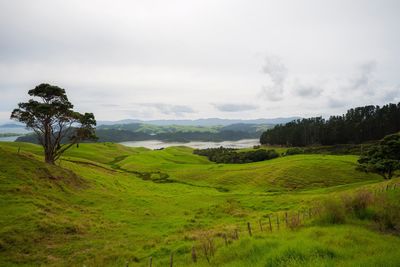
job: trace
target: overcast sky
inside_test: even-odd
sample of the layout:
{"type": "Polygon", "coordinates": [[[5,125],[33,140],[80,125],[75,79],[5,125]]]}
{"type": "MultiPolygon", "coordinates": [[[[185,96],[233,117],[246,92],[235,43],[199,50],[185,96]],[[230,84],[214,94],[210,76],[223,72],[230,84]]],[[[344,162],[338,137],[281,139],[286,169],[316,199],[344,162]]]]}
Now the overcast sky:
{"type": "Polygon", "coordinates": [[[400,1],[378,0],[287,1],[227,0],[170,1],[134,0],[129,1],[49,0],[0,0],[0,123],[8,119],[11,111],[19,102],[27,99],[27,91],[43,81],[65,88],[76,109],[82,112],[94,112],[98,120],[139,119],[191,119],[211,117],[232,118],[268,118],[286,116],[311,116],[340,114],[350,107],[400,101],[400,1]]]}

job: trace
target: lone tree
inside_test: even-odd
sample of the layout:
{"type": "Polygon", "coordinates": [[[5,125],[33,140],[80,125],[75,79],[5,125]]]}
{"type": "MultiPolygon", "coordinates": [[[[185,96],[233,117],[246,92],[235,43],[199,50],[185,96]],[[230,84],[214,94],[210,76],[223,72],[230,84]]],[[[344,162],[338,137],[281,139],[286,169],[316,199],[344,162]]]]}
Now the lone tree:
{"type": "Polygon", "coordinates": [[[400,170],[400,133],[386,136],[380,141],[378,145],[373,147],[369,150],[363,155],[361,155],[358,161],[360,169],[367,172],[372,172],[377,173],[384,177],[384,179],[391,179],[393,175],[396,170],[400,170]]]}
{"type": "Polygon", "coordinates": [[[10,118],[26,124],[26,127],[31,129],[36,133],[39,143],[44,147],[45,162],[53,165],[58,158],[68,149],[72,146],[84,140],[96,139],[95,132],[96,121],[93,113],[85,113],[83,114],[73,111],[73,106],[68,99],[64,89],[57,86],[46,84],[40,84],[33,89],[28,91],[28,95],[40,99],[40,101],[31,98],[28,102],[18,104],[18,108],[14,109],[10,118]]]}

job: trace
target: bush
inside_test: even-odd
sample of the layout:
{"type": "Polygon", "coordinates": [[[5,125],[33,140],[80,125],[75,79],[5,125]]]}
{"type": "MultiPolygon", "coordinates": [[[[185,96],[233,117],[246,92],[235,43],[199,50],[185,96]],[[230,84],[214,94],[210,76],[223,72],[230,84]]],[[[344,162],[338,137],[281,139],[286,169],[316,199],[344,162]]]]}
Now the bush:
{"type": "Polygon", "coordinates": [[[345,213],[345,208],[342,201],[335,199],[330,199],[332,200],[327,200],[322,203],[321,211],[321,220],[323,223],[334,224],[340,224],[344,223],[346,218],[345,213]]]}
{"type": "Polygon", "coordinates": [[[288,227],[292,230],[298,229],[302,225],[301,222],[300,217],[298,215],[294,214],[293,213],[290,217],[289,215],[288,222],[288,227]]]}
{"type": "Polygon", "coordinates": [[[370,208],[369,207],[374,201],[374,197],[373,193],[366,190],[361,190],[363,191],[359,191],[353,195],[344,195],[342,198],[345,208],[347,213],[351,213],[352,214],[356,217],[360,219],[364,219],[371,218],[372,216],[372,212],[370,208]]]}
{"type": "Polygon", "coordinates": [[[375,202],[372,208],[374,212],[373,219],[377,226],[379,230],[400,233],[400,208],[399,195],[396,191],[397,194],[389,195],[384,195],[377,197],[375,202]]]}
{"type": "Polygon", "coordinates": [[[218,163],[246,163],[262,161],[272,159],[280,156],[275,150],[266,150],[262,149],[251,151],[243,152],[239,152],[238,153],[236,149],[220,147],[218,148],[198,149],[194,150],[194,154],[205,156],[211,161],[218,163]]]}
{"type": "Polygon", "coordinates": [[[321,215],[320,219],[322,223],[335,224],[345,223],[347,217],[351,217],[363,220],[369,220],[381,231],[385,231],[397,233],[400,233],[400,191],[385,192],[377,196],[370,192],[365,190],[357,192],[353,195],[344,195],[339,199],[329,199],[324,201],[317,209],[321,215]]]}
{"type": "Polygon", "coordinates": [[[304,150],[298,147],[295,147],[291,148],[287,149],[287,150],[285,154],[286,155],[290,155],[303,154],[304,152],[304,150]]]}

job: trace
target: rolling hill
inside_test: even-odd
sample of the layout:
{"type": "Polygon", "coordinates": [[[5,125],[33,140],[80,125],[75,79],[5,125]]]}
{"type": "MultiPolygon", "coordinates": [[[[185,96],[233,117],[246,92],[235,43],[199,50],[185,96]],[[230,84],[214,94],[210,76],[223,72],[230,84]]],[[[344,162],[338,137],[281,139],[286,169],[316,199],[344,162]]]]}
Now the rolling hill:
{"type": "Polygon", "coordinates": [[[200,246],[197,266],[208,266],[207,260],[201,253],[201,239],[208,233],[220,233],[238,227],[241,238],[230,246],[225,249],[222,241],[216,245],[220,246],[212,260],[213,266],[264,266],[265,262],[271,262],[268,266],[309,265],[313,263],[351,265],[360,262],[356,255],[363,255],[364,262],[371,258],[370,251],[375,251],[374,259],[386,260],[389,265],[399,263],[400,238],[382,235],[373,231],[352,225],[334,226],[311,226],[296,232],[286,231],[262,234],[257,232],[259,237],[254,239],[246,237],[246,221],[256,223],[267,214],[299,211],[307,208],[323,197],[336,195],[340,192],[350,192],[358,188],[381,186],[381,181],[377,176],[360,173],[354,170],[355,156],[296,155],[253,164],[216,164],[192,153],[192,149],[185,147],[176,147],[155,151],[142,148],[130,148],[111,143],[85,144],[71,150],[63,157],[58,166],[49,166],[42,162],[41,148],[33,143],[0,143],[0,215],[0,266],[31,265],[69,266],[73,265],[106,266],[147,266],[150,255],[154,265],[167,265],[173,251],[176,266],[191,265],[190,250],[193,245],[200,246]],[[315,239],[315,233],[323,237],[315,239]]]}

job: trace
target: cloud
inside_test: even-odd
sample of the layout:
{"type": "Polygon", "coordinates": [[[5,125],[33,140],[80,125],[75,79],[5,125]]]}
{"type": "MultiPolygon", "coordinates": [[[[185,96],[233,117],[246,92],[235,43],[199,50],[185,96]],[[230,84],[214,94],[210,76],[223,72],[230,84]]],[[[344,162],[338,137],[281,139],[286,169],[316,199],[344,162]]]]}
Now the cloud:
{"type": "Polygon", "coordinates": [[[370,61],[366,62],[359,66],[358,69],[358,73],[356,77],[350,80],[350,84],[349,87],[353,90],[359,90],[364,91],[368,93],[373,93],[376,82],[374,79],[374,75],[376,71],[377,67],[377,63],[374,59],[370,61]]]}
{"type": "Polygon", "coordinates": [[[160,113],[168,115],[183,116],[186,114],[196,113],[197,112],[190,107],[185,105],[176,105],[160,103],[137,103],[133,105],[135,105],[160,112],[160,113]]]}
{"type": "Polygon", "coordinates": [[[295,87],[294,93],[297,95],[301,97],[316,97],[320,96],[323,91],[323,89],[317,86],[313,85],[299,85],[295,87]]]}
{"type": "Polygon", "coordinates": [[[390,88],[388,88],[385,90],[381,90],[381,97],[380,97],[384,102],[397,101],[400,99],[400,85],[398,85],[398,86],[390,88]]]}
{"type": "Polygon", "coordinates": [[[327,104],[329,98],[338,99],[330,104],[336,107],[343,98],[348,103],[334,111],[365,104],[382,104],[386,101],[399,100],[396,85],[400,84],[398,69],[400,65],[399,33],[400,17],[398,13],[400,1],[363,1],[362,11],[357,1],[348,1],[344,10],[341,1],[328,0],[321,4],[317,1],[292,1],[290,10],[285,1],[182,1],[116,1],[78,1],[30,0],[0,1],[0,112],[0,120],[8,120],[10,111],[20,102],[28,99],[27,91],[41,82],[48,82],[65,88],[71,101],[80,112],[94,112],[98,120],[114,120],[134,117],[145,119],[171,119],[177,116],[200,118],[220,116],[249,118],[289,116],[296,115],[302,116],[323,113],[329,114],[332,110],[327,104]],[[221,112],[209,103],[252,103],[260,108],[243,112],[221,112]],[[365,59],[369,60],[354,70],[354,64],[365,59]],[[131,105],[134,103],[148,103],[144,105],[131,105]],[[266,51],[272,55],[264,58],[266,51]]]}
{"type": "Polygon", "coordinates": [[[348,104],[346,100],[342,99],[334,98],[328,98],[328,107],[331,108],[335,109],[336,108],[341,108],[347,105],[348,104]]]}
{"type": "Polygon", "coordinates": [[[287,69],[280,58],[276,56],[268,56],[264,58],[264,63],[262,67],[262,73],[267,74],[267,85],[263,85],[261,91],[261,95],[271,101],[279,101],[283,99],[284,87],[287,76],[287,69]]]}
{"type": "Polygon", "coordinates": [[[218,110],[224,112],[234,112],[249,111],[258,109],[258,106],[249,104],[241,104],[229,103],[225,103],[223,104],[211,104],[218,110]]]}

